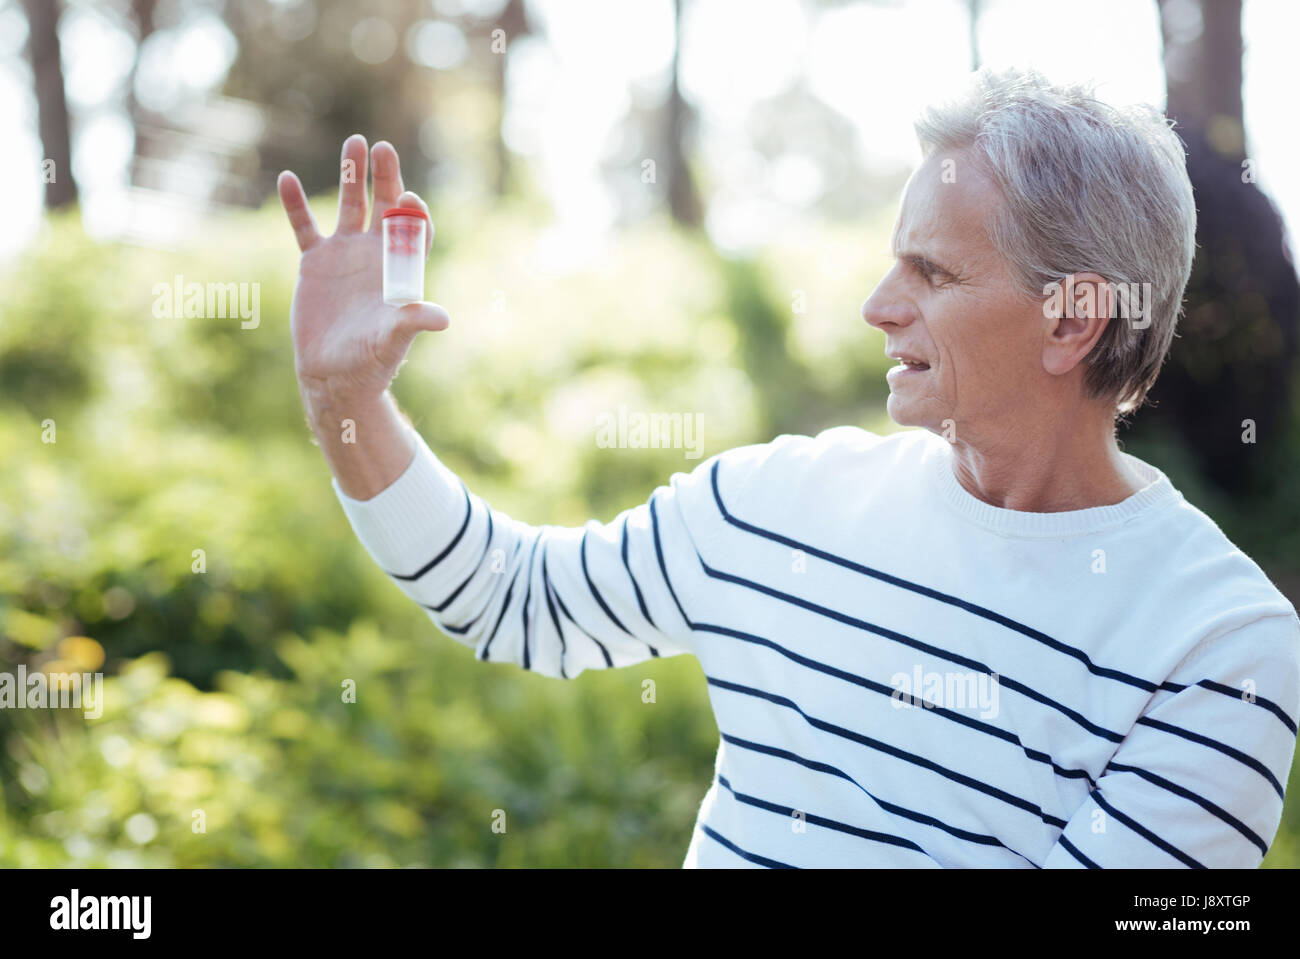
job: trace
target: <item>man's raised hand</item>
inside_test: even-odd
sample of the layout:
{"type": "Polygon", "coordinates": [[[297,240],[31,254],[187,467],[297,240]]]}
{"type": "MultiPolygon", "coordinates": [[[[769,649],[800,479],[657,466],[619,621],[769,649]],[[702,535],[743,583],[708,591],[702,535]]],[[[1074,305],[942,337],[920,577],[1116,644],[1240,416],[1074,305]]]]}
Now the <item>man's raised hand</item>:
{"type": "Polygon", "coordinates": [[[332,402],[373,400],[384,394],[418,332],[444,330],[451,319],[442,307],[429,302],[396,307],[382,302],[382,213],[395,205],[428,210],[422,200],[412,192],[404,192],[397,152],[388,142],[378,141],[369,155],[373,165],[374,202],[368,230],[366,226],[367,144],[363,136],[353,134],[342,147],[338,221],[335,233],[327,238],[321,234],[309,208],[301,182],[290,170],[279,175],[278,193],[302,253],[290,316],[296,371],[303,397],[329,398],[332,402]]]}

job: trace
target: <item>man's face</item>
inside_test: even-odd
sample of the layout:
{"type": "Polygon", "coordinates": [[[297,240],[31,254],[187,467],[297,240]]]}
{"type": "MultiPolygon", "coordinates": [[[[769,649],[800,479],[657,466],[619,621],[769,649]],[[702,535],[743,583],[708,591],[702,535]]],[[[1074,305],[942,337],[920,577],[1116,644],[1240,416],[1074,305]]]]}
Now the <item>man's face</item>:
{"type": "Polygon", "coordinates": [[[890,391],[887,412],[900,425],[921,426],[957,439],[1006,432],[1035,398],[1047,379],[1042,360],[1044,327],[1041,302],[1018,291],[988,232],[1002,199],[996,185],[962,154],[933,154],[912,176],[906,186],[893,240],[894,265],[862,307],[863,319],[886,334],[886,354],[917,361],[916,365],[893,367],[887,375],[890,391]]]}

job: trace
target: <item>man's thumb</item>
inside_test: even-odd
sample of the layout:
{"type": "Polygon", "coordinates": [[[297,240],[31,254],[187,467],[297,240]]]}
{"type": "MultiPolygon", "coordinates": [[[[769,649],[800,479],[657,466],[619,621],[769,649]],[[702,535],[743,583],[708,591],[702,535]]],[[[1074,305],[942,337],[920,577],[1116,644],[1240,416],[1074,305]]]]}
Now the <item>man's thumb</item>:
{"type": "Polygon", "coordinates": [[[408,341],[414,338],[416,334],[422,331],[439,331],[447,328],[450,322],[450,316],[444,308],[434,303],[423,302],[405,305],[399,309],[396,327],[398,333],[408,341]]]}

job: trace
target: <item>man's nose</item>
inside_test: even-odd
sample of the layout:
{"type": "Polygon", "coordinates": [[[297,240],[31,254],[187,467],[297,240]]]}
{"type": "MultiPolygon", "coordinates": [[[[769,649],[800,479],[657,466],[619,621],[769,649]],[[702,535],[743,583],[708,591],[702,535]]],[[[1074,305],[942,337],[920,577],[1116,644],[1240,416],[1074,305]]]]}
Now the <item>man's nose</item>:
{"type": "Polygon", "coordinates": [[[873,327],[882,328],[889,326],[904,327],[910,324],[915,316],[915,307],[907,297],[903,296],[897,286],[897,268],[890,270],[863,304],[861,312],[864,320],[873,327]]]}

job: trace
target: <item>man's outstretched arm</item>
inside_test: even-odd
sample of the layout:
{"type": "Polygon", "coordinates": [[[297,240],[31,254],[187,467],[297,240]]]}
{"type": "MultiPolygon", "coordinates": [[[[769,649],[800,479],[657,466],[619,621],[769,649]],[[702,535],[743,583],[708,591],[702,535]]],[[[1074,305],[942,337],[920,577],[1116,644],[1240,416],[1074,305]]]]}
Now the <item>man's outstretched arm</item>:
{"type": "Polygon", "coordinates": [[[398,410],[387,389],[418,331],[445,329],[450,320],[443,308],[429,302],[396,307],[383,303],[381,287],[382,211],[394,205],[425,207],[418,197],[403,190],[396,151],[382,141],[373,148],[374,208],[366,229],[366,143],[356,135],[344,143],[338,230],[326,239],[316,227],[298,179],[291,173],[280,174],[279,192],[302,253],[291,315],[296,372],[306,415],[333,475],[335,489],[356,533],[377,563],[443,630],[487,660],[512,662],[554,677],[572,677],[584,669],[627,665],[652,657],[690,651],[690,625],[685,605],[702,575],[695,534],[687,521],[682,498],[704,501],[712,460],[656,490],[647,502],[603,525],[591,520],[584,528],[534,527],[514,520],[475,497],[435,456],[398,410]]]}
{"type": "Polygon", "coordinates": [[[334,485],[353,529],[378,566],[452,638],[474,649],[479,659],[514,663],[549,676],[572,678],[585,669],[621,667],[656,657],[693,651],[688,609],[694,605],[703,574],[697,555],[698,539],[687,519],[687,503],[700,504],[707,495],[708,465],[673,477],[671,483],[654,491],[649,500],[603,524],[591,520],[584,527],[531,526],[487,505],[441,463],[413,428],[408,427],[415,452],[413,462],[394,483],[369,500],[355,500],[334,485]]]}

